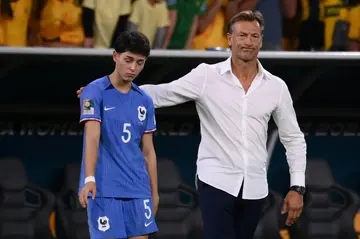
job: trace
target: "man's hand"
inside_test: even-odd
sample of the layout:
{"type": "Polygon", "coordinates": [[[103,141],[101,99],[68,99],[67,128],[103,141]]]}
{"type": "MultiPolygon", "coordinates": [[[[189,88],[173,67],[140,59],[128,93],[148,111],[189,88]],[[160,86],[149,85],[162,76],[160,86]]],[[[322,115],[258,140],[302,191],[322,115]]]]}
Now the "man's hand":
{"type": "Polygon", "coordinates": [[[296,221],[300,216],[302,212],[303,206],[303,196],[298,193],[299,192],[293,191],[289,191],[284,200],[284,201],[281,213],[283,214],[288,213],[288,215],[285,225],[290,226],[296,222],[296,221]]]}
{"type": "Polygon", "coordinates": [[[159,195],[157,194],[158,195],[154,195],[152,196],[153,204],[154,216],[156,216],[158,210],[159,202],[159,195]]]}
{"type": "Polygon", "coordinates": [[[77,92],[77,97],[80,98],[80,96],[84,88],[85,87],[81,87],[79,88],[81,89],[77,90],[76,94],[77,92]]]}
{"type": "Polygon", "coordinates": [[[88,195],[90,191],[92,195],[92,199],[95,199],[96,193],[96,184],[93,182],[89,182],[85,184],[85,185],[82,189],[79,196],[79,200],[81,205],[85,208],[87,207],[88,203],[88,195]]]}

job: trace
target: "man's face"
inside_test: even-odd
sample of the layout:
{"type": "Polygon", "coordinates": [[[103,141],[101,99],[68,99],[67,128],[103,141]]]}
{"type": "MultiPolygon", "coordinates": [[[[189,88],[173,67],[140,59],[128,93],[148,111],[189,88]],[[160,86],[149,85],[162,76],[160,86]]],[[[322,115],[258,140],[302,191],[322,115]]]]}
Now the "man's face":
{"type": "Polygon", "coordinates": [[[228,33],[228,43],[232,50],[232,55],[246,62],[256,59],[260,49],[262,46],[262,40],[261,27],[257,21],[239,21],[234,24],[232,28],[233,29],[232,33],[228,33]]]}
{"type": "Polygon", "coordinates": [[[113,54],[113,59],[116,64],[116,70],[119,75],[124,81],[129,82],[133,81],[143,69],[146,60],[145,56],[139,55],[140,54],[135,54],[130,52],[118,53],[115,50],[113,54]]]}

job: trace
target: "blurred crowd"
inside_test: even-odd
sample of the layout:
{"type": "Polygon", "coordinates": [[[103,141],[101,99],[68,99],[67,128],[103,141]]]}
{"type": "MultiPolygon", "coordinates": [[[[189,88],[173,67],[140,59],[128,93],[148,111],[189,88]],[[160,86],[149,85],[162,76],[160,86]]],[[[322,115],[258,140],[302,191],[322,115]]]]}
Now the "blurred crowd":
{"type": "Polygon", "coordinates": [[[228,48],[226,36],[228,20],[237,13],[244,10],[258,10],[264,15],[265,23],[263,46],[262,50],[345,51],[360,51],[360,0],[0,0],[0,45],[7,46],[79,47],[94,48],[111,48],[117,35],[122,31],[131,30],[138,30],[148,37],[154,49],[190,49],[203,50],[211,48],[228,48]]]}

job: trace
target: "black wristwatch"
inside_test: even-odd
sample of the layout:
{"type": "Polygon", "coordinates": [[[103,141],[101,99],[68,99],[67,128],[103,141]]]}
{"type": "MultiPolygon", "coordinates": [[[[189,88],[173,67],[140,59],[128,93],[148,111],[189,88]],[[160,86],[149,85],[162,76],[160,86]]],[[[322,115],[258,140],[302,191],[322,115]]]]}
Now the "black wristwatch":
{"type": "Polygon", "coordinates": [[[305,191],[305,187],[301,186],[298,186],[294,185],[296,186],[291,186],[290,189],[290,191],[294,191],[300,194],[300,195],[304,195],[306,190],[305,191]]]}

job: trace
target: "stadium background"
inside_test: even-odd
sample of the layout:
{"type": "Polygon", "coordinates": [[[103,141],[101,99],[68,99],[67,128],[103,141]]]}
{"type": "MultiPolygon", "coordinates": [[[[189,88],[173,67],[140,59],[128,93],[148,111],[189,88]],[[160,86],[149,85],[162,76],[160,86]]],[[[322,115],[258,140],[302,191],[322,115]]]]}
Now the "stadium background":
{"type": "MultiPolygon", "coordinates": [[[[79,106],[75,91],[96,78],[113,71],[110,49],[70,48],[62,42],[61,31],[44,31],[45,35],[59,34],[61,44],[57,46],[41,42],[28,42],[28,47],[19,43],[20,35],[10,33],[27,26],[18,14],[12,19],[4,17],[3,8],[5,0],[0,0],[1,9],[0,22],[0,51],[0,155],[0,195],[0,239],[16,234],[16,238],[52,238],[55,230],[58,238],[86,238],[86,216],[75,202],[69,203],[69,198],[76,199],[73,194],[64,194],[64,184],[70,181],[76,189],[76,180],[67,178],[65,172],[68,165],[80,162],[83,128],[78,124],[79,106]],[[51,192],[50,198],[57,199],[43,216],[34,216],[44,204],[42,189],[51,192]],[[33,189],[29,194],[34,194],[36,199],[21,196],[25,186],[33,189]],[[28,182],[39,187],[26,185],[21,169],[24,165],[28,182]],[[9,162],[15,159],[21,160],[21,165],[14,165],[9,162]]],[[[309,31],[309,24],[300,25],[309,19],[309,6],[302,0],[291,19],[284,20],[285,16],[265,17],[269,31],[264,35],[270,40],[259,56],[266,69],[285,80],[291,92],[301,128],[306,136],[309,163],[324,159],[326,164],[311,164],[316,170],[308,170],[307,185],[313,192],[305,200],[305,212],[299,223],[290,229],[286,228],[275,202],[281,202],[281,198],[275,196],[270,201],[262,223],[259,227],[259,238],[278,238],[280,230],[282,238],[357,238],[360,233],[360,217],[356,215],[360,205],[360,160],[360,104],[359,97],[360,53],[359,2],[349,8],[346,1],[330,0],[320,0],[321,20],[325,25],[321,32],[309,31]],[[344,37],[334,37],[342,20],[351,25],[344,37]],[[280,30],[281,39],[277,38],[277,42],[282,42],[281,48],[292,51],[265,51],[278,49],[270,42],[280,30]],[[328,164],[335,184],[327,177],[326,170],[328,164]],[[328,198],[322,194],[332,190],[338,192],[336,197],[332,194],[328,198]],[[351,18],[343,14],[344,10],[355,10],[351,18]],[[306,37],[298,30],[308,27],[306,37]],[[323,36],[322,45],[317,40],[319,36],[323,36]]],[[[170,189],[187,192],[191,197],[180,197],[183,204],[177,203],[172,204],[161,202],[158,219],[161,232],[156,238],[200,238],[201,226],[194,188],[197,148],[200,140],[199,125],[193,102],[178,106],[156,110],[158,129],[154,137],[157,155],[163,166],[159,173],[161,193],[169,193],[170,189]],[[175,170],[178,171],[185,186],[177,185],[175,170]],[[165,159],[176,164],[174,168],[165,159]]],[[[170,82],[185,74],[201,62],[214,63],[226,59],[230,53],[225,51],[203,51],[204,44],[199,49],[153,50],[144,70],[136,81],[137,84],[170,82]]],[[[269,188],[281,196],[285,195],[289,186],[289,175],[284,150],[277,137],[275,124],[270,122],[268,143],[270,162],[268,172],[269,188]]],[[[26,14],[26,7],[35,0],[10,1],[12,7],[23,4],[26,14]]],[[[73,189],[65,187],[67,193],[73,189]]],[[[260,1],[269,4],[273,1],[260,1]]],[[[218,24],[219,16],[214,21],[218,24]]]]}

